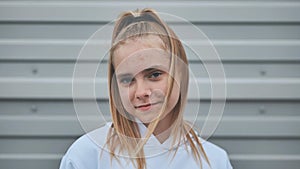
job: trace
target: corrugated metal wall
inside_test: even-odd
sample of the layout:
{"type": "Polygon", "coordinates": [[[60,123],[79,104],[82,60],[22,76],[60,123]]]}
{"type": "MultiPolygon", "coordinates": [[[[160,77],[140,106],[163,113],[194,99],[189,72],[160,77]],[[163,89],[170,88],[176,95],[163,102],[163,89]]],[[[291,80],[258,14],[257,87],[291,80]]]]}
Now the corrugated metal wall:
{"type": "MultiPolygon", "coordinates": [[[[0,169],[21,169],[25,168],[38,169],[53,169],[58,167],[60,159],[70,144],[83,132],[77,120],[72,101],[72,76],[74,65],[80,49],[89,36],[103,25],[117,16],[120,11],[146,7],[152,7],[159,11],[177,15],[187,19],[203,30],[212,41],[218,51],[223,62],[227,79],[228,95],[224,115],[221,123],[211,141],[223,147],[228,151],[234,168],[241,169],[279,169],[284,168],[295,169],[300,167],[300,33],[300,2],[294,1],[224,1],[196,1],[182,2],[164,1],[144,2],[72,1],[0,1],[0,169]]],[[[209,109],[210,97],[207,93],[203,95],[200,112],[205,113],[209,109]]],[[[198,77],[202,77],[203,65],[199,62],[191,60],[191,66],[198,77]]],[[[103,112],[108,112],[107,95],[99,94],[98,101],[103,112]]],[[[169,22],[172,26],[187,32],[184,24],[169,22]]],[[[81,103],[86,106],[87,114],[92,101],[88,99],[82,99],[81,103]]],[[[86,64],[95,64],[98,58],[91,58],[86,60],[86,64]]],[[[193,107],[197,103],[190,98],[188,107],[193,107]]],[[[212,59],[208,64],[216,64],[212,59]]],[[[197,38],[195,42],[197,47],[197,38]]]]}

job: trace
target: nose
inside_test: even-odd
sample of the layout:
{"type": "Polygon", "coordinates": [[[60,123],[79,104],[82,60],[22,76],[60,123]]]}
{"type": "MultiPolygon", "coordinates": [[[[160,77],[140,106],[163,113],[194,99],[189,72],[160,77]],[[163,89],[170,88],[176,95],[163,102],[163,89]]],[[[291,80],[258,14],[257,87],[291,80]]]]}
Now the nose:
{"type": "Polygon", "coordinates": [[[149,98],[151,94],[151,90],[149,86],[142,80],[138,81],[137,80],[135,94],[135,98],[139,100],[143,100],[143,101],[147,99],[149,99],[149,98]]]}

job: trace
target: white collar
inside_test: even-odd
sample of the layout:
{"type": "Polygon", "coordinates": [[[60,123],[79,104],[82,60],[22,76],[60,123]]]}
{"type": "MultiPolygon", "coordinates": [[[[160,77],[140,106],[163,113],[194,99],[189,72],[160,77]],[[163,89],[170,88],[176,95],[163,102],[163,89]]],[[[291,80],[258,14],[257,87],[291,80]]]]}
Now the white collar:
{"type": "MultiPolygon", "coordinates": [[[[183,137],[178,140],[180,141],[175,141],[175,144],[171,144],[173,143],[173,137],[171,136],[168,138],[162,143],[160,143],[158,139],[152,133],[144,146],[144,150],[145,156],[150,157],[151,157],[162,154],[168,153],[173,150],[177,149],[177,147],[181,149],[181,148],[185,148],[184,144],[187,141],[185,136],[181,136],[183,137]]],[[[105,149],[108,148],[104,146],[106,142],[106,139],[99,139],[99,135],[104,135],[100,131],[101,128],[92,132],[88,133],[88,135],[93,141],[96,144],[100,147],[105,149]]],[[[148,129],[143,123],[138,120],[136,120],[136,122],[139,128],[140,133],[142,138],[147,134],[148,129]]],[[[103,129],[107,132],[110,127],[111,127],[112,123],[108,122],[103,129]]],[[[200,139],[203,144],[203,141],[200,137],[200,139]]],[[[108,134],[104,134],[105,136],[108,134]]],[[[126,152],[124,155],[126,156],[126,152]]]]}
{"type": "MultiPolygon", "coordinates": [[[[172,145],[173,141],[173,136],[171,136],[168,138],[162,143],[152,134],[151,134],[148,140],[144,146],[144,151],[145,155],[150,156],[159,155],[157,154],[167,153],[171,150],[173,150],[177,148],[177,146],[181,146],[185,143],[186,139],[181,137],[180,142],[176,140],[174,145],[172,145]]],[[[138,125],[140,133],[142,138],[144,138],[148,131],[148,129],[143,123],[138,120],[136,120],[136,122],[138,125]]]]}

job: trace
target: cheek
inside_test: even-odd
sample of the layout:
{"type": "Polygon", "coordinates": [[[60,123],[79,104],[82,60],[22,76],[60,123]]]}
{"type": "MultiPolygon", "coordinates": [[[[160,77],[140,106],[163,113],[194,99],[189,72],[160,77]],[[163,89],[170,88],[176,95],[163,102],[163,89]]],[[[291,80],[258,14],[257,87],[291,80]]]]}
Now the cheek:
{"type": "MultiPolygon", "coordinates": [[[[171,96],[174,96],[179,95],[180,91],[180,87],[178,86],[180,86],[180,82],[179,78],[175,75],[175,78],[173,78],[173,87],[171,91],[171,96]]],[[[168,80],[169,79],[165,78],[165,82],[161,85],[162,87],[161,89],[163,90],[166,95],[169,86],[168,85],[168,80]]]]}
{"type": "Polygon", "coordinates": [[[176,81],[174,81],[173,89],[172,89],[170,97],[168,104],[170,108],[174,108],[174,107],[178,101],[180,94],[180,89],[179,84],[176,83],[176,81]]]}
{"type": "Polygon", "coordinates": [[[165,97],[166,93],[167,95],[168,85],[168,77],[167,76],[163,78],[165,79],[160,82],[160,83],[155,85],[157,89],[161,91],[165,97]]]}
{"type": "Polygon", "coordinates": [[[173,89],[171,95],[171,99],[177,101],[179,97],[180,93],[180,90],[178,84],[175,83],[173,87],[173,89]]]}
{"type": "Polygon", "coordinates": [[[119,94],[121,98],[122,104],[126,107],[130,106],[131,105],[131,101],[133,96],[133,92],[128,88],[120,87],[119,85],[119,94]]]}

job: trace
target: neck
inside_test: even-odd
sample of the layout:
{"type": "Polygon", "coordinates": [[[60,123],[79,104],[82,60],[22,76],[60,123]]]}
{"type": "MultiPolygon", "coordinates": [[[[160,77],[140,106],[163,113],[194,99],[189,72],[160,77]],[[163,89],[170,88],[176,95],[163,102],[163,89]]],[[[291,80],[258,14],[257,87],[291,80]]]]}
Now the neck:
{"type": "MultiPolygon", "coordinates": [[[[172,127],[173,121],[174,123],[173,114],[175,113],[171,112],[167,114],[164,118],[159,121],[153,133],[159,141],[161,143],[162,143],[168,139],[171,133],[172,127]]],[[[148,128],[148,124],[144,124],[147,126],[148,128]]]]}

